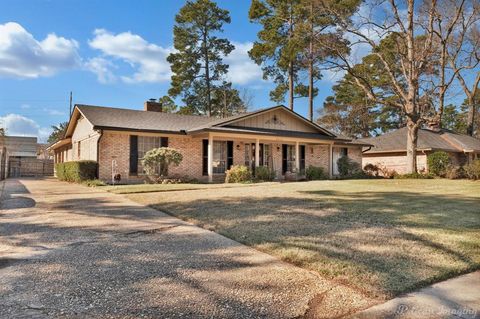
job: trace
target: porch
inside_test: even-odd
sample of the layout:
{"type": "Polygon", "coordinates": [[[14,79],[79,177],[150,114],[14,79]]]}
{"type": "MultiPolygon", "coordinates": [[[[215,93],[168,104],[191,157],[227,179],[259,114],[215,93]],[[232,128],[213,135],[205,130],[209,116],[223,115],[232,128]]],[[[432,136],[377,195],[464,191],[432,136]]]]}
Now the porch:
{"type": "Polygon", "coordinates": [[[218,181],[225,176],[225,172],[233,165],[245,165],[255,174],[255,167],[266,166],[274,171],[277,179],[285,179],[290,176],[299,177],[304,176],[306,169],[309,165],[323,167],[331,178],[334,174],[334,162],[332,157],[335,142],[328,140],[322,141],[303,138],[267,136],[249,136],[244,134],[218,133],[211,132],[202,136],[203,142],[203,175],[207,177],[209,182],[218,181]]]}

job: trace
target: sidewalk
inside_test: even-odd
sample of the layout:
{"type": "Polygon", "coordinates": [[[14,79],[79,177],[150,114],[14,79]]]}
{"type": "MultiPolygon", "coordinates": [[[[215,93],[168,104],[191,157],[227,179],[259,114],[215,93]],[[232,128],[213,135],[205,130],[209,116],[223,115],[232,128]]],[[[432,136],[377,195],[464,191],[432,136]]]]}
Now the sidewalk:
{"type": "Polygon", "coordinates": [[[358,313],[349,318],[361,319],[382,318],[408,319],[451,318],[460,318],[467,319],[480,318],[480,270],[469,274],[438,283],[423,289],[389,301],[383,304],[375,306],[364,311],[358,313]]]}

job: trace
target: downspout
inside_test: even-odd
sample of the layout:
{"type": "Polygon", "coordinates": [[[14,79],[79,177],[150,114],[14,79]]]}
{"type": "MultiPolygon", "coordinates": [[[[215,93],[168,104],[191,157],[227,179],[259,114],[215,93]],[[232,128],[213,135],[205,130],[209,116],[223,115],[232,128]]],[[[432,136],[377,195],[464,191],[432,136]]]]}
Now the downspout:
{"type": "Polygon", "coordinates": [[[368,149],[362,151],[362,154],[371,150],[372,148],[372,146],[369,146],[368,149]]]}
{"type": "Polygon", "coordinates": [[[99,144],[100,146],[100,141],[103,135],[103,130],[98,130],[99,136],[97,140],[97,170],[96,174],[97,180],[99,177],[99,168],[100,164],[99,160],[100,150],[99,144]]]}

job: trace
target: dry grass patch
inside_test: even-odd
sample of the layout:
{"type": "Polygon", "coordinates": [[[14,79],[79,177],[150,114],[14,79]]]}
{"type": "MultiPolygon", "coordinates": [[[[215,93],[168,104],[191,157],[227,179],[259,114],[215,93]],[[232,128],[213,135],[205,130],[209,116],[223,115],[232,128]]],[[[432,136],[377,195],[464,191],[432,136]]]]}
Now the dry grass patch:
{"type": "Polygon", "coordinates": [[[274,184],[264,186],[211,189],[170,193],[133,194],[128,196],[136,201],[149,205],[253,247],[279,257],[284,260],[317,272],[323,277],[348,286],[362,292],[366,298],[374,298],[380,301],[423,286],[480,268],[480,183],[460,180],[353,180],[349,181],[320,181],[300,183],[274,184]]]}

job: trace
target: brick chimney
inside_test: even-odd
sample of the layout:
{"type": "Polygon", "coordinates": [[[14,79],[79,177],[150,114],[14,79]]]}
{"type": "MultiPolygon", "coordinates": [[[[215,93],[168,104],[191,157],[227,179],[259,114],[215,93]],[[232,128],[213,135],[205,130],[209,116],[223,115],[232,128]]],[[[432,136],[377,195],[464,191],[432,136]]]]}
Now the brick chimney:
{"type": "Polygon", "coordinates": [[[144,111],[157,112],[162,112],[162,104],[158,102],[154,99],[150,99],[144,102],[144,111]]]}
{"type": "Polygon", "coordinates": [[[437,132],[441,131],[441,126],[439,121],[437,120],[432,120],[428,122],[427,123],[427,129],[431,130],[432,131],[437,132]]]}

